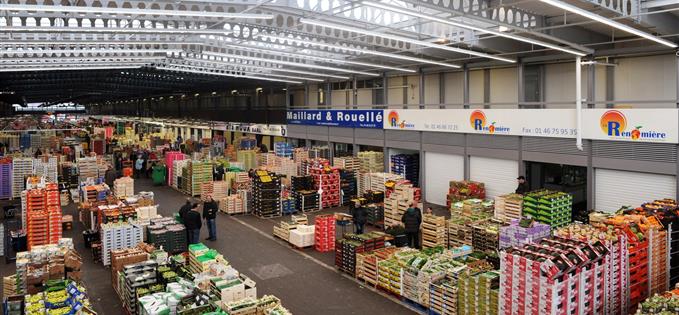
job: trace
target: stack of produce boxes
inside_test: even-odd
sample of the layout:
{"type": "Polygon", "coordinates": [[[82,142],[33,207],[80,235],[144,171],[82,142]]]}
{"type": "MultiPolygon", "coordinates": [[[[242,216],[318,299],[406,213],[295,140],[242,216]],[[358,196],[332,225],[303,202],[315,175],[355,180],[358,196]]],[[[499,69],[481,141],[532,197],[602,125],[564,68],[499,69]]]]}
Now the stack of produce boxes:
{"type": "Polygon", "coordinates": [[[56,184],[50,183],[43,188],[28,190],[24,199],[25,204],[24,207],[26,211],[23,222],[26,222],[27,243],[29,251],[34,246],[52,244],[56,244],[62,236],[62,226],[61,222],[62,216],[60,197],[56,184]]]}
{"type": "Polygon", "coordinates": [[[122,301],[127,314],[135,315],[140,314],[137,301],[138,299],[138,290],[143,287],[147,287],[155,284],[158,282],[157,275],[158,264],[155,262],[150,260],[144,262],[128,265],[123,267],[121,274],[123,281],[123,285],[120,289],[122,301]]]}
{"type": "Polygon", "coordinates": [[[405,179],[411,181],[415,186],[419,186],[419,171],[420,167],[419,162],[419,154],[397,154],[390,157],[391,164],[390,167],[390,172],[394,174],[398,174],[405,179]]]}
{"type": "Polygon", "coordinates": [[[171,181],[170,186],[176,189],[180,190],[184,185],[184,178],[182,177],[183,171],[188,165],[192,161],[187,159],[177,160],[173,161],[173,170],[171,179],[169,178],[171,181]]]}
{"type": "Polygon", "coordinates": [[[337,157],[333,158],[333,166],[337,167],[352,173],[357,176],[360,170],[360,159],[357,157],[348,156],[346,157],[337,157]]]}
{"type": "Polygon", "coordinates": [[[282,157],[287,157],[291,158],[293,155],[293,148],[291,144],[286,142],[275,142],[274,145],[274,151],[277,156],[282,157]]]}
{"type": "Polygon", "coordinates": [[[33,172],[36,176],[43,177],[49,182],[54,183],[58,183],[58,165],[56,156],[44,156],[34,159],[33,165],[34,169],[33,172]]]}
{"type": "Polygon", "coordinates": [[[338,269],[355,277],[357,273],[357,255],[378,249],[383,248],[385,244],[384,238],[384,234],[379,232],[372,232],[365,234],[345,234],[343,239],[337,240],[335,244],[335,264],[338,269]]]}
{"type": "Polygon", "coordinates": [[[376,204],[372,203],[374,204],[369,204],[364,206],[366,210],[367,214],[367,222],[365,223],[372,225],[376,227],[384,227],[384,209],[383,205],[376,204]]]}
{"type": "Polygon", "coordinates": [[[239,194],[235,194],[221,199],[219,203],[219,211],[229,214],[238,214],[245,213],[245,203],[242,195],[246,195],[245,192],[239,192],[239,194]]]}
{"type": "Polygon", "coordinates": [[[477,251],[491,253],[499,251],[500,229],[503,224],[499,221],[492,219],[482,222],[472,224],[472,246],[476,252],[477,251]]]}
{"type": "Polygon", "coordinates": [[[257,168],[257,160],[256,151],[250,150],[238,150],[237,153],[237,161],[243,163],[244,170],[255,169],[257,168]]]}
{"type": "Polygon", "coordinates": [[[97,157],[88,157],[86,158],[79,158],[77,162],[78,172],[79,170],[79,181],[82,182],[89,178],[99,178],[99,172],[97,162],[97,157]]]}
{"type": "Polygon", "coordinates": [[[320,200],[321,208],[328,208],[340,206],[341,201],[340,198],[340,182],[339,169],[330,166],[326,161],[321,164],[315,163],[309,167],[309,174],[313,177],[314,183],[314,189],[320,191],[320,200]]]}
{"type": "Polygon", "coordinates": [[[484,199],[486,194],[485,189],[485,185],[482,183],[470,181],[449,181],[449,191],[447,195],[447,206],[450,207],[454,203],[468,199],[484,199]]]}
{"type": "Polygon", "coordinates": [[[425,248],[439,247],[443,247],[447,246],[446,233],[446,222],[444,216],[438,216],[430,214],[425,214],[423,217],[421,226],[422,230],[422,247],[425,248]]]}
{"type": "Polygon", "coordinates": [[[606,246],[600,242],[591,243],[557,237],[544,239],[536,244],[527,244],[520,248],[514,248],[501,252],[500,314],[592,314],[602,314],[607,309],[605,304],[606,266],[605,256],[609,254],[606,246]]]}
{"type": "Polygon", "coordinates": [[[306,170],[302,167],[302,162],[308,159],[309,157],[308,150],[305,149],[307,148],[296,148],[294,149],[293,150],[293,160],[298,166],[298,174],[301,175],[307,175],[306,170]]]}
{"type": "MultiPolygon", "coordinates": [[[[674,253],[679,251],[679,208],[675,199],[663,199],[643,204],[640,209],[649,215],[653,215],[661,222],[668,235],[668,253],[674,253]]],[[[670,255],[669,268],[669,287],[672,288],[679,282],[679,259],[673,259],[670,255]]]]}
{"type": "Polygon", "coordinates": [[[369,184],[366,180],[366,178],[362,175],[370,173],[379,173],[384,172],[384,164],[385,164],[383,152],[367,151],[362,151],[364,152],[359,152],[357,156],[359,160],[358,188],[362,195],[368,189],[369,184]]]}
{"type": "Polygon", "coordinates": [[[500,226],[499,249],[503,249],[511,247],[518,247],[530,243],[535,243],[542,239],[550,236],[551,230],[550,226],[545,224],[534,221],[531,219],[513,219],[508,225],[500,226]]]}
{"type": "MultiPolygon", "coordinates": [[[[457,307],[458,297],[457,293],[458,289],[457,272],[451,271],[443,279],[430,283],[430,314],[445,315],[457,315],[458,313],[457,307]]],[[[465,267],[460,267],[463,271],[465,267]]]]}
{"type": "Polygon", "coordinates": [[[357,189],[356,172],[342,169],[340,172],[340,186],[342,194],[342,199],[341,201],[342,205],[348,205],[351,201],[351,199],[356,197],[358,192],[357,189]]]}
{"type": "Polygon", "coordinates": [[[258,216],[264,218],[278,217],[281,216],[281,185],[280,176],[266,171],[259,170],[253,180],[253,213],[258,216]]]}
{"type": "Polygon", "coordinates": [[[458,300],[457,304],[458,314],[463,315],[481,314],[490,315],[498,314],[499,306],[499,294],[498,285],[499,287],[500,274],[496,271],[491,270],[491,266],[486,262],[481,260],[472,263],[468,263],[466,271],[461,273],[458,277],[458,300]]]}
{"type": "Polygon", "coordinates": [[[113,189],[116,197],[121,198],[129,197],[134,195],[134,180],[129,177],[122,177],[114,180],[114,185],[113,189]]]}
{"type": "Polygon", "coordinates": [[[293,192],[293,196],[295,200],[295,207],[298,211],[307,212],[311,212],[319,210],[319,196],[317,192],[313,187],[314,183],[312,176],[295,176],[291,178],[291,185],[293,192]]]}
{"type": "Polygon", "coordinates": [[[560,237],[594,244],[599,242],[607,248],[608,254],[604,257],[605,275],[605,301],[606,309],[608,314],[623,314],[627,313],[628,307],[628,297],[627,293],[629,288],[627,280],[628,278],[628,258],[627,237],[621,230],[607,227],[600,224],[596,226],[581,224],[572,224],[565,227],[560,228],[554,231],[554,235],[560,237]]]}
{"type": "Polygon", "coordinates": [[[128,223],[108,223],[100,225],[100,236],[102,248],[101,251],[101,260],[104,266],[110,265],[110,254],[112,250],[134,247],[143,241],[143,229],[140,225],[128,223]]]}
{"type": "Polygon", "coordinates": [[[491,219],[491,215],[484,211],[480,212],[476,212],[468,213],[456,212],[452,214],[451,218],[447,223],[447,229],[448,247],[451,248],[467,245],[471,246],[473,241],[472,236],[472,225],[481,223],[487,220],[491,219]]]}
{"type": "Polygon", "coordinates": [[[21,195],[21,193],[24,189],[26,182],[26,178],[32,175],[33,171],[33,158],[14,158],[13,160],[11,180],[12,180],[12,198],[19,198],[21,195]]]}
{"type": "Polygon", "coordinates": [[[211,162],[207,161],[201,161],[193,160],[182,170],[183,186],[183,191],[187,194],[191,196],[196,196],[201,195],[201,190],[203,183],[213,182],[212,167],[211,162]]]}
{"type": "Polygon", "coordinates": [[[552,228],[556,228],[567,225],[571,222],[572,203],[572,195],[565,193],[546,190],[539,190],[527,193],[524,197],[523,206],[523,216],[527,216],[545,224],[549,224],[552,228]]]}
{"type": "Polygon", "coordinates": [[[173,185],[172,180],[177,177],[176,170],[174,167],[175,165],[174,161],[179,160],[183,160],[187,157],[182,153],[177,151],[167,151],[169,152],[165,152],[165,164],[167,167],[167,173],[168,185],[172,185],[176,187],[176,183],[175,185],[173,185]]]}
{"type": "Polygon", "coordinates": [[[322,252],[333,251],[335,246],[335,219],[334,215],[317,215],[315,218],[315,232],[314,243],[316,251],[322,252]]]}
{"type": "Polygon", "coordinates": [[[523,196],[519,194],[507,194],[495,198],[495,218],[504,222],[508,223],[513,220],[517,219],[521,219],[523,206],[523,196]]]}
{"type": "Polygon", "coordinates": [[[176,254],[184,252],[187,250],[187,236],[185,226],[176,222],[173,218],[159,218],[150,220],[150,224],[147,228],[147,239],[148,243],[152,244],[157,248],[161,248],[171,254],[176,254]]]}
{"type": "Polygon", "coordinates": [[[401,224],[401,219],[403,215],[412,204],[422,209],[420,202],[421,196],[421,192],[420,188],[414,187],[410,182],[401,180],[396,182],[393,190],[384,201],[384,225],[387,227],[401,224]]]}
{"type": "Polygon", "coordinates": [[[494,200],[484,199],[480,199],[472,198],[450,204],[451,216],[460,214],[469,215],[475,213],[485,213],[489,215],[493,215],[494,204],[494,200]]]}
{"type": "Polygon", "coordinates": [[[357,278],[364,281],[372,287],[376,287],[378,284],[378,262],[385,260],[390,259],[398,249],[394,247],[386,247],[370,252],[359,254],[357,254],[357,278]]]}

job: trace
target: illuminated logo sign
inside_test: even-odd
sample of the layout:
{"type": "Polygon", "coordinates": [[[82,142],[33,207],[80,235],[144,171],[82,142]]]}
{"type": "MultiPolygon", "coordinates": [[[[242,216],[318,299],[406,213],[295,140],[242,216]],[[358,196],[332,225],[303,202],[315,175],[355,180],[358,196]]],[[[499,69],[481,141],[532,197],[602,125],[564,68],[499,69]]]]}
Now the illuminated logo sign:
{"type": "Polygon", "coordinates": [[[659,132],[651,130],[646,130],[642,131],[642,126],[635,126],[628,129],[628,125],[630,125],[625,115],[621,112],[617,110],[608,110],[600,117],[600,128],[607,136],[615,138],[627,138],[633,140],[661,140],[667,138],[667,134],[663,132],[659,132]]]}
{"type": "Polygon", "coordinates": [[[404,129],[409,128],[415,128],[414,124],[406,123],[405,119],[401,121],[399,119],[399,115],[397,111],[391,111],[388,115],[388,120],[391,127],[404,129]]]}
{"type": "Polygon", "coordinates": [[[509,133],[510,129],[509,127],[504,127],[500,126],[494,121],[488,124],[488,120],[484,112],[480,110],[476,110],[471,113],[470,118],[470,124],[474,130],[479,131],[486,132],[490,134],[499,133],[509,133]]]}

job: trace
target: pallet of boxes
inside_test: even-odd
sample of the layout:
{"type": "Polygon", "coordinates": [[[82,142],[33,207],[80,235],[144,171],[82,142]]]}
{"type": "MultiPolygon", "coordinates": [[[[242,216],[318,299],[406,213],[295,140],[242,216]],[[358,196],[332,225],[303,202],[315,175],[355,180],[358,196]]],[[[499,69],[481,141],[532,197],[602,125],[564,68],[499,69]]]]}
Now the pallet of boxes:
{"type": "Polygon", "coordinates": [[[421,192],[420,188],[414,187],[409,181],[401,180],[395,183],[393,191],[384,200],[384,225],[387,227],[400,225],[402,221],[401,220],[403,215],[412,204],[421,209],[422,209],[421,200],[421,192]]]}

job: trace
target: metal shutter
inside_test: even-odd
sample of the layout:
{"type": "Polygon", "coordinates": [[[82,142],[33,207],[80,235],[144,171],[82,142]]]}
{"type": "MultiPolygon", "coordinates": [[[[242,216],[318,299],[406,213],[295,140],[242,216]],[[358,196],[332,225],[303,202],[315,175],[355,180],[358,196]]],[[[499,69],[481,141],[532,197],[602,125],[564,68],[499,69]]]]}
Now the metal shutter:
{"type": "Polygon", "coordinates": [[[448,191],[449,181],[454,180],[464,180],[464,159],[462,155],[454,155],[430,152],[425,152],[425,177],[426,181],[425,188],[425,194],[427,202],[439,205],[446,205],[446,198],[448,191]]]}
{"type": "Polygon", "coordinates": [[[491,198],[508,193],[515,192],[517,185],[517,178],[519,170],[518,162],[514,160],[506,160],[472,156],[470,159],[470,180],[485,183],[486,193],[486,197],[491,198]]]}
{"type": "Polygon", "coordinates": [[[676,198],[676,177],[671,175],[665,175],[646,173],[615,170],[597,168],[595,171],[595,209],[600,211],[613,212],[617,210],[622,206],[631,206],[636,207],[646,202],[664,198],[676,198]]]}

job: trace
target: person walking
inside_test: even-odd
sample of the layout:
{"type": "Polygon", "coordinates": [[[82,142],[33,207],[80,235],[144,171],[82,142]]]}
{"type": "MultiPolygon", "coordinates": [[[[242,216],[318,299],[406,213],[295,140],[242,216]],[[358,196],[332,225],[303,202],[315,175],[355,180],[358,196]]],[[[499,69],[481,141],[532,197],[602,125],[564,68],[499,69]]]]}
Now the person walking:
{"type": "Polygon", "coordinates": [[[193,203],[191,210],[187,212],[185,216],[184,223],[188,232],[189,237],[188,242],[190,244],[195,244],[200,242],[200,231],[202,224],[201,216],[198,210],[198,203],[193,203]]]}
{"type": "Polygon", "coordinates": [[[209,233],[209,237],[205,240],[216,241],[216,216],[218,209],[217,203],[211,196],[207,196],[207,201],[204,202],[203,207],[203,219],[205,219],[209,233]]]}
{"type": "Polygon", "coordinates": [[[409,246],[412,248],[419,248],[419,238],[420,226],[422,219],[422,217],[419,209],[412,204],[410,206],[404,214],[401,221],[405,224],[405,231],[408,241],[409,246]]]}
{"type": "Polygon", "coordinates": [[[364,232],[364,228],[365,224],[367,221],[367,212],[365,208],[359,203],[361,202],[356,202],[355,205],[352,210],[352,217],[355,228],[356,234],[363,234],[364,232]]]}
{"type": "Polygon", "coordinates": [[[142,156],[140,154],[134,164],[136,176],[135,177],[135,178],[139,179],[141,175],[144,170],[143,171],[144,164],[144,160],[142,156]]]}

